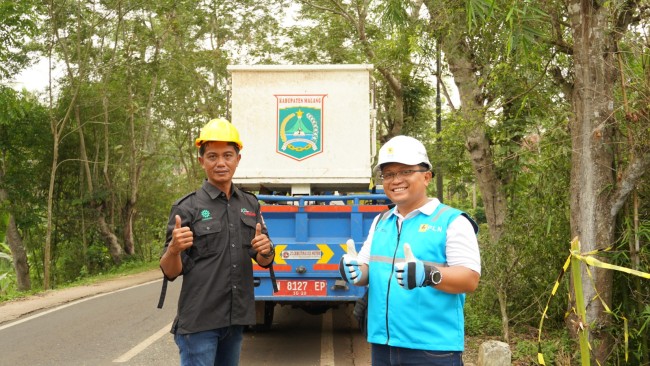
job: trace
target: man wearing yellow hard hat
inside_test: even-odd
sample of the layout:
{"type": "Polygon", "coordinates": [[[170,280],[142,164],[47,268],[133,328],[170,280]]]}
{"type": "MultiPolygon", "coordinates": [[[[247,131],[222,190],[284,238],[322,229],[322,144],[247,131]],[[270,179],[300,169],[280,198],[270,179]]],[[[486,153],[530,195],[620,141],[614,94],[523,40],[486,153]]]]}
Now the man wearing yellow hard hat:
{"type": "Polygon", "coordinates": [[[203,127],[195,143],[199,150],[198,160],[205,172],[207,178],[199,189],[181,198],[173,204],[167,229],[165,250],[159,263],[166,280],[172,281],[182,274],[183,280],[177,313],[171,331],[180,350],[181,365],[216,365],[225,366],[238,365],[244,327],[256,323],[253,283],[253,271],[251,258],[264,268],[271,267],[275,253],[261,215],[259,203],[254,195],[243,191],[234,186],[232,179],[241,158],[240,151],[243,147],[237,129],[225,119],[213,119],[203,127]]]}

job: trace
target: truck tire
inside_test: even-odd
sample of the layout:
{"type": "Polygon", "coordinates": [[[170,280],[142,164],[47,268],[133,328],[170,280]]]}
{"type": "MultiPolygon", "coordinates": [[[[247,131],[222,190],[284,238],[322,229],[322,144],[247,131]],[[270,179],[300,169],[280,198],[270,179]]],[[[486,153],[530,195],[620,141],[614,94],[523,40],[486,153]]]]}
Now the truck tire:
{"type": "Polygon", "coordinates": [[[353,315],[356,319],[358,323],[359,328],[364,335],[367,336],[367,320],[368,308],[367,310],[368,304],[368,292],[366,289],[364,296],[358,299],[355,304],[353,311],[353,315]]]}
{"type": "Polygon", "coordinates": [[[269,330],[271,327],[273,322],[275,303],[270,301],[258,301],[255,303],[256,313],[256,325],[252,326],[250,330],[257,331],[262,331],[269,330]]]}
{"type": "Polygon", "coordinates": [[[265,330],[267,330],[271,328],[273,321],[275,304],[276,303],[267,301],[264,305],[264,314],[263,325],[265,330]]]}
{"type": "Polygon", "coordinates": [[[319,315],[324,314],[328,310],[333,307],[329,305],[308,305],[310,306],[305,306],[301,308],[306,312],[311,315],[319,315]]]}

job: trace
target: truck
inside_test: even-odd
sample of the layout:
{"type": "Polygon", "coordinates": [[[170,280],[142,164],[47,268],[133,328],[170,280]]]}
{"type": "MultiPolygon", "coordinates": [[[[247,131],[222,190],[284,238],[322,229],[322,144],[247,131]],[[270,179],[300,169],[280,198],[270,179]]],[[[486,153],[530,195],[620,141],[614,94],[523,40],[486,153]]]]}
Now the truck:
{"type": "Polygon", "coordinates": [[[352,240],[359,251],[375,216],[388,209],[389,201],[373,180],[372,167],[377,149],[375,113],[373,106],[372,65],[231,65],[226,68],[230,74],[230,120],[237,128],[244,143],[241,160],[233,181],[239,188],[258,193],[263,218],[276,252],[271,272],[254,264],[255,301],[258,327],[270,328],[277,305],[301,309],[311,314],[320,314],[331,308],[353,303],[364,296],[366,289],[348,284],[341,278],[338,267],[340,258],[347,252],[347,240],[352,240]]]}

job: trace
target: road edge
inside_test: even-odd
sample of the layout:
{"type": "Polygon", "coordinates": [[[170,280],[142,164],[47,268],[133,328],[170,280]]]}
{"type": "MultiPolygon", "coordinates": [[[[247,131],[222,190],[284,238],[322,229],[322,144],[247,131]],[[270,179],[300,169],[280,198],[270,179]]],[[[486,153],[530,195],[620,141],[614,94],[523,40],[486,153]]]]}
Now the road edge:
{"type": "Polygon", "coordinates": [[[114,278],[89,285],[79,286],[57,290],[50,290],[37,294],[22,298],[0,303],[0,325],[9,322],[16,320],[24,316],[29,315],[87,297],[109,292],[152,281],[163,278],[160,269],[155,269],[139,273],[114,278]]]}

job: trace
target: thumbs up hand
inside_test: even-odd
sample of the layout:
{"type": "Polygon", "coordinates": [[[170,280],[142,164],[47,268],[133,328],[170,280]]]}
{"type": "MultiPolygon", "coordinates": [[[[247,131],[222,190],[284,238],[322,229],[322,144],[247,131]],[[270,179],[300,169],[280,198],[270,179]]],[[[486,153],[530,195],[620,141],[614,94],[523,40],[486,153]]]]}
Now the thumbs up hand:
{"type": "Polygon", "coordinates": [[[362,273],[360,265],[357,259],[357,253],[355,245],[353,239],[348,239],[346,245],[347,243],[347,253],[342,256],[339,265],[339,270],[342,278],[349,283],[355,284],[359,282],[362,277],[362,273]]]}
{"type": "Polygon", "coordinates": [[[406,243],[404,245],[404,250],[405,262],[395,264],[395,275],[400,286],[409,290],[419,287],[426,286],[425,281],[427,269],[423,262],[419,260],[413,255],[410,244],[406,243]]]}
{"type": "Polygon", "coordinates": [[[263,257],[267,259],[272,258],[275,253],[273,248],[273,244],[266,234],[262,234],[262,227],[260,223],[256,223],[255,235],[251,242],[251,246],[263,257]]]}
{"type": "Polygon", "coordinates": [[[171,251],[171,253],[176,255],[185,250],[193,245],[193,234],[189,227],[183,227],[181,223],[181,218],[179,215],[175,215],[175,223],[174,228],[172,232],[172,239],[168,247],[168,251],[171,251]]]}

